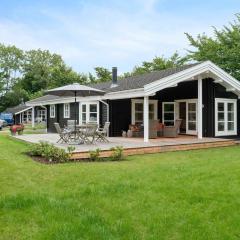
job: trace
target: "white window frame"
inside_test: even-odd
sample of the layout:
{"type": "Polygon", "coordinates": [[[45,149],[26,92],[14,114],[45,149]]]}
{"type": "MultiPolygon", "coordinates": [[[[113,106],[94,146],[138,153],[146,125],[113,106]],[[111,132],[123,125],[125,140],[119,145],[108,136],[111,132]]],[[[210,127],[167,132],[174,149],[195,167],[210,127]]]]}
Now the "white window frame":
{"type": "MultiPolygon", "coordinates": [[[[131,119],[132,125],[135,125],[136,124],[135,115],[136,111],[135,110],[135,104],[138,103],[144,104],[144,100],[142,99],[131,99],[131,119]]],[[[153,104],[154,106],[154,120],[157,120],[158,116],[158,100],[149,100],[149,104],[153,104]]],[[[143,123],[143,120],[141,121],[136,122],[138,123],[143,123]]],[[[144,119],[144,107],[143,109],[143,117],[144,119]]]]}
{"type": "Polygon", "coordinates": [[[70,103],[64,103],[63,114],[64,114],[64,118],[70,118],[70,103]],[[66,106],[68,106],[68,111],[66,111],[66,106]]]}
{"type": "Polygon", "coordinates": [[[82,119],[82,105],[86,105],[86,122],[91,122],[89,121],[90,113],[90,105],[92,104],[96,104],[97,106],[97,122],[96,122],[99,126],[99,101],[94,101],[92,102],[80,102],[79,107],[79,120],[80,124],[83,124],[82,119]]]}
{"type": "Polygon", "coordinates": [[[26,110],[28,111],[24,111],[22,114],[22,119],[23,117],[22,122],[28,123],[32,121],[32,110],[26,110]]]}
{"type": "Polygon", "coordinates": [[[37,111],[37,118],[39,118],[41,122],[45,121],[43,119],[43,115],[44,117],[46,122],[47,118],[46,111],[45,109],[40,109],[38,110],[37,111]]]}
{"type": "Polygon", "coordinates": [[[174,119],[173,120],[175,125],[176,115],[176,103],[174,102],[162,102],[162,120],[163,124],[165,124],[164,113],[165,113],[164,110],[164,105],[169,104],[173,104],[174,106],[174,113],[173,111],[174,115],[174,119]]]}
{"type": "Polygon", "coordinates": [[[229,99],[219,98],[215,98],[215,136],[228,136],[237,135],[237,99],[229,99]],[[226,128],[228,128],[228,117],[227,104],[229,103],[233,103],[234,105],[234,130],[230,131],[226,128]],[[224,103],[224,126],[225,130],[223,131],[218,131],[218,103],[224,103]]]}
{"type": "Polygon", "coordinates": [[[51,104],[53,105],[50,105],[50,118],[55,118],[55,105],[51,104]]]}

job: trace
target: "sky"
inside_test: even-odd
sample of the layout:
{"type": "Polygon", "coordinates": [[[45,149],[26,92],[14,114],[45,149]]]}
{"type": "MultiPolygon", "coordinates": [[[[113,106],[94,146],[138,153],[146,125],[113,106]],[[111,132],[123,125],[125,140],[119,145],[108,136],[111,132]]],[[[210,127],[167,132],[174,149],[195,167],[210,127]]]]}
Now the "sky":
{"type": "Polygon", "coordinates": [[[62,56],[66,63],[78,72],[93,72],[94,67],[101,66],[111,69],[114,65],[118,67],[120,73],[132,70],[135,65],[140,65],[142,61],[148,61],[157,56],[169,57],[177,50],[180,54],[184,55],[189,47],[188,41],[184,33],[189,33],[194,36],[203,33],[213,36],[213,26],[219,28],[234,20],[234,14],[240,12],[240,0],[234,0],[126,0],[27,0],[1,0],[0,9],[0,42],[9,45],[13,44],[24,50],[35,49],[47,49],[62,56]]]}

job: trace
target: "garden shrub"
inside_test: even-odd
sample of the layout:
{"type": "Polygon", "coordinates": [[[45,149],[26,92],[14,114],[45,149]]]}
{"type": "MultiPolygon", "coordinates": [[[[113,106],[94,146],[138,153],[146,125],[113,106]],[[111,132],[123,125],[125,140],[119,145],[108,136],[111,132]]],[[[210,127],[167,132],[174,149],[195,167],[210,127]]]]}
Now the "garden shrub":
{"type": "Polygon", "coordinates": [[[90,154],[89,159],[92,161],[100,161],[101,160],[99,156],[100,156],[100,153],[101,149],[97,148],[98,149],[89,151],[89,156],[90,154]]]}
{"type": "Polygon", "coordinates": [[[110,150],[112,151],[111,158],[112,161],[118,161],[124,159],[123,151],[123,147],[121,146],[115,146],[117,147],[112,147],[110,150]]]}
{"type": "Polygon", "coordinates": [[[68,162],[70,159],[72,152],[76,149],[73,147],[68,147],[68,151],[67,152],[63,149],[56,147],[54,145],[47,142],[39,142],[41,143],[33,144],[30,148],[29,154],[32,156],[39,156],[44,158],[50,162],[68,162]]]}

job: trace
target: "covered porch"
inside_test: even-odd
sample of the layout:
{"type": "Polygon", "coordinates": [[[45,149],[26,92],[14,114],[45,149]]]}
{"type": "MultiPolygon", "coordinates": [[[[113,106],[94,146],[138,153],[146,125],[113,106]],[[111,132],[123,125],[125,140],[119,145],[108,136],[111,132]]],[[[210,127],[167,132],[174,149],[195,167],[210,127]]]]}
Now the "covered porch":
{"type": "MultiPolygon", "coordinates": [[[[174,126],[177,120],[181,120],[181,124],[177,134],[184,134],[187,136],[192,136],[200,140],[204,137],[210,138],[221,137],[227,137],[235,138],[239,136],[239,121],[237,117],[237,113],[239,105],[240,90],[232,80],[230,76],[225,73],[214,65],[208,63],[200,67],[197,66],[179,73],[158,80],[146,85],[140,91],[129,92],[125,95],[121,94],[121,99],[111,99],[109,104],[111,109],[110,114],[111,129],[110,130],[110,136],[120,136],[122,131],[126,131],[130,130],[130,125],[141,125],[142,139],[147,144],[151,138],[151,120],[157,121],[164,126],[174,126]]],[[[164,141],[162,138],[157,141],[164,141]]]]}

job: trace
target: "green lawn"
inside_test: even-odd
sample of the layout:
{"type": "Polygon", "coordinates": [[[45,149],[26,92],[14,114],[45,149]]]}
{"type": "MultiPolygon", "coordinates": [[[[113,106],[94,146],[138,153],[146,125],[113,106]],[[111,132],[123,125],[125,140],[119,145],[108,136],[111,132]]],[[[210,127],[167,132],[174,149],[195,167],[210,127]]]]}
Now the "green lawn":
{"type": "Polygon", "coordinates": [[[240,147],[238,147],[169,153],[127,157],[126,161],[118,162],[92,163],[73,163],[54,165],[44,165],[33,161],[23,153],[27,150],[27,145],[0,134],[0,239],[58,239],[92,239],[96,240],[105,239],[195,239],[240,239],[240,147]]]}

